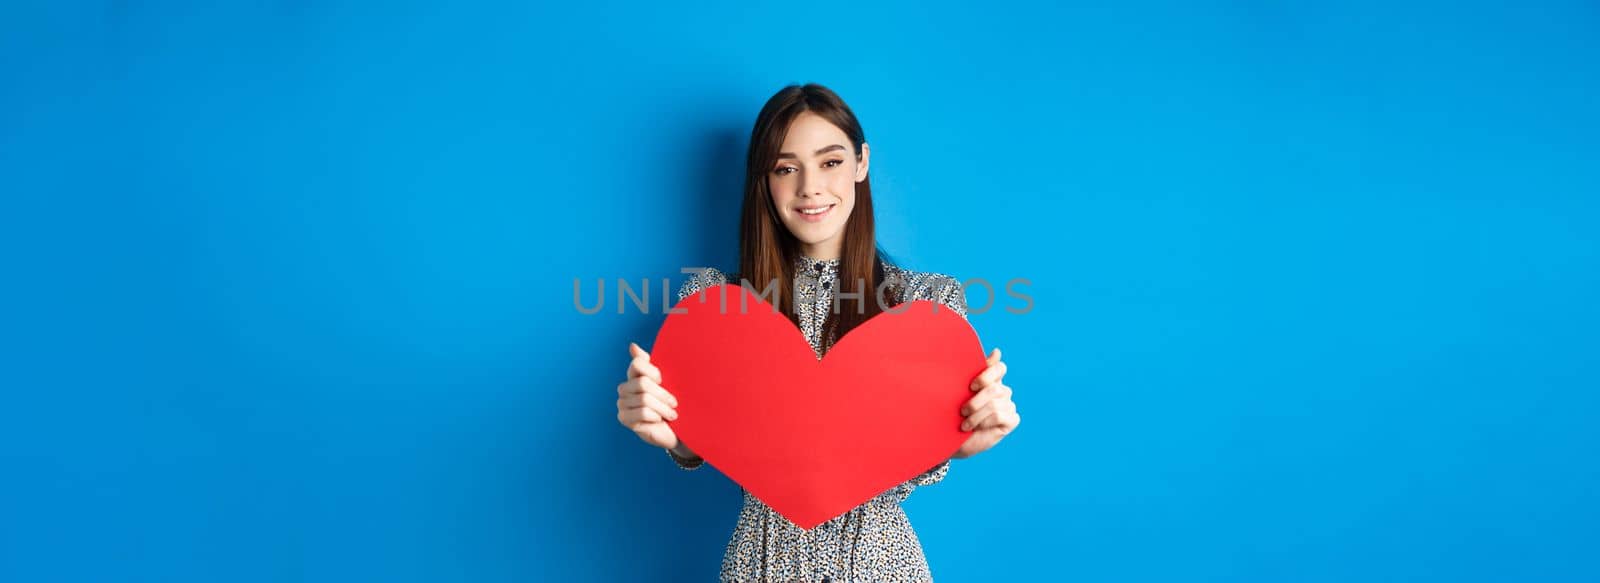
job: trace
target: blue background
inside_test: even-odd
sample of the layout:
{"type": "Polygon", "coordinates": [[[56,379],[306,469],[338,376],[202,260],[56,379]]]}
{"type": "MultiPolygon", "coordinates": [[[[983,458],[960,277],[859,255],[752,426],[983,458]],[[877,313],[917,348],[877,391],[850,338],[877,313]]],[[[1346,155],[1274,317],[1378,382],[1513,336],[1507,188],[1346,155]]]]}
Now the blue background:
{"type": "Polygon", "coordinates": [[[910,267],[970,278],[1030,278],[1034,311],[973,316],[986,345],[1003,348],[1025,423],[1011,438],[905,502],[938,579],[949,581],[1600,581],[1600,369],[1600,201],[1600,9],[1593,3],[1116,3],[1106,6],[795,3],[394,6],[386,2],[258,2],[219,7],[145,2],[7,2],[0,10],[0,339],[0,581],[342,581],[711,580],[739,507],[737,487],[712,471],[684,473],[615,422],[614,399],[630,339],[649,344],[662,314],[577,313],[572,281],[671,279],[685,266],[731,267],[745,141],[759,105],[783,84],[817,80],[838,90],[862,118],[871,145],[882,244],[910,267]]]}

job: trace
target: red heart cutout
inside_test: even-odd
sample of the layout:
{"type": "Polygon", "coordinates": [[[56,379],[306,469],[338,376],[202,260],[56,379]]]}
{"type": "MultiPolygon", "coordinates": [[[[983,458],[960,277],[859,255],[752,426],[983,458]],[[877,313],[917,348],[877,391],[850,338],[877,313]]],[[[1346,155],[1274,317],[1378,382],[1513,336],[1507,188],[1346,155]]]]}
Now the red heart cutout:
{"type": "Polygon", "coordinates": [[[699,456],[804,530],[840,515],[948,459],[971,434],[960,430],[962,405],[972,396],[969,382],[987,366],[980,341],[972,327],[955,311],[925,299],[907,303],[869,319],[838,340],[821,361],[794,324],[745,287],[726,284],[710,287],[678,303],[657,334],[650,360],[661,372],[664,387],[678,398],[678,419],[669,423],[681,440],[699,456]]]}

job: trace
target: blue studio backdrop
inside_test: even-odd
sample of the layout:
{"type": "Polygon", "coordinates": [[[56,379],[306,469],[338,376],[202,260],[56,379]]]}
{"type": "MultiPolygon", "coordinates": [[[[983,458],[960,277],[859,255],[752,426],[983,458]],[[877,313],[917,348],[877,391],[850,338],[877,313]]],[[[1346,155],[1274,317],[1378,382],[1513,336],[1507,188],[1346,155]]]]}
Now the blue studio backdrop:
{"type": "Polygon", "coordinates": [[[757,110],[783,84],[816,81],[836,89],[862,118],[870,145],[881,244],[907,267],[999,282],[1026,277],[1032,310],[1003,294],[973,321],[986,346],[1003,348],[1024,422],[1016,433],[905,502],[937,579],[948,581],[1600,581],[1600,369],[1600,145],[1600,10],[1594,2],[927,4],[388,3],[278,1],[229,2],[4,2],[0,20],[0,581],[700,581],[713,579],[739,508],[738,487],[714,471],[683,472],[616,422],[614,403],[630,340],[648,346],[660,321],[660,280],[676,290],[682,266],[733,267],[744,148],[757,110]],[[651,282],[653,310],[617,312],[616,279],[651,282]],[[607,309],[589,316],[574,308],[574,281],[591,297],[604,279],[607,309]]]}

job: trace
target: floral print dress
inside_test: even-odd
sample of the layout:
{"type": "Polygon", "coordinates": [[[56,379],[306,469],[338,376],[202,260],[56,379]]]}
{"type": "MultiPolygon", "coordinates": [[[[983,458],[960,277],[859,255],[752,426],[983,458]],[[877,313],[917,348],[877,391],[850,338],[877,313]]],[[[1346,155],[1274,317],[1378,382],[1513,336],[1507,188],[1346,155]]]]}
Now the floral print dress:
{"type": "MultiPolygon", "coordinates": [[[[900,504],[915,488],[940,482],[947,474],[950,463],[947,459],[919,476],[886,491],[846,513],[806,532],[748,492],[743,490],[743,506],[724,554],[720,572],[722,581],[807,581],[830,582],[883,581],[931,581],[931,574],[919,540],[900,504]]],[[[820,359],[824,353],[822,342],[823,324],[831,309],[839,274],[838,260],[819,260],[799,255],[795,261],[795,303],[801,330],[820,359]]],[[[886,264],[885,279],[902,294],[898,301],[934,300],[966,317],[965,297],[960,282],[946,275],[917,272],[886,264]]],[[[705,288],[733,281],[717,269],[706,269],[691,276],[678,292],[678,301],[705,288]]],[[[685,460],[665,450],[682,469],[695,470],[704,462],[685,460]]]]}

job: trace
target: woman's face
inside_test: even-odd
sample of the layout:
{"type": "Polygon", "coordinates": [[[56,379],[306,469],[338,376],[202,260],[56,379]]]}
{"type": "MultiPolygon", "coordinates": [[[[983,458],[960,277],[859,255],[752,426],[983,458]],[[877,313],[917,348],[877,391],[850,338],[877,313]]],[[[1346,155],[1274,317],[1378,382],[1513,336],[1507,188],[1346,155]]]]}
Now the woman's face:
{"type": "Polygon", "coordinates": [[[855,203],[855,184],[867,178],[869,151],[867,144],[862,145],[859,159],[855,156],[851,141],[841,129],[812,112],[804,112],[794,119],[787,131],[775,166],[768,175],[768,185],[775,205],[786,228],[800,241],[803,253],[815,259],[837,259],[842,248],[844,227],[855,203]]]}

